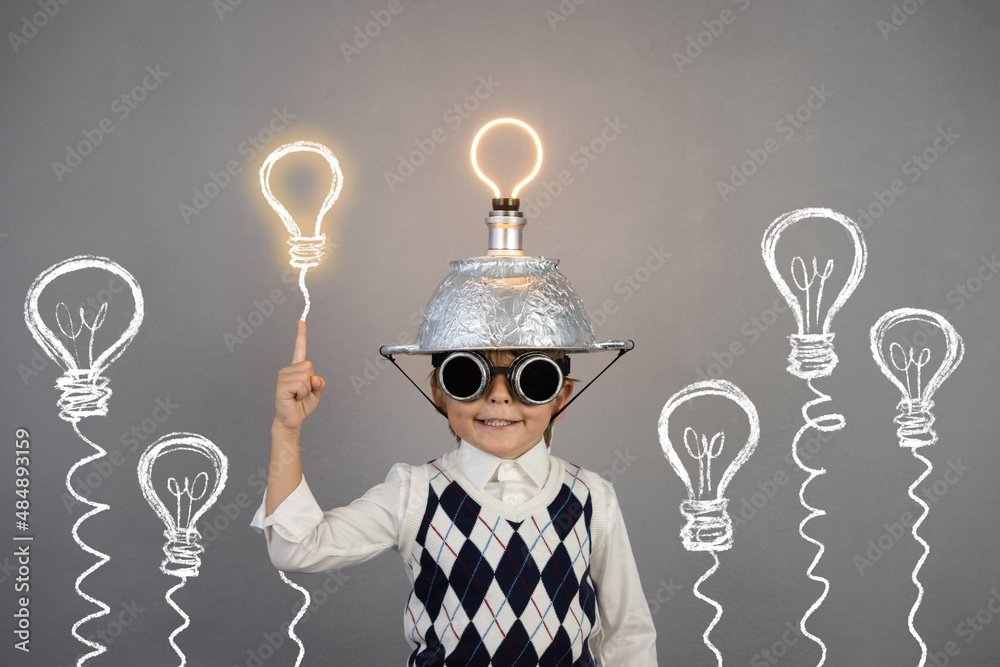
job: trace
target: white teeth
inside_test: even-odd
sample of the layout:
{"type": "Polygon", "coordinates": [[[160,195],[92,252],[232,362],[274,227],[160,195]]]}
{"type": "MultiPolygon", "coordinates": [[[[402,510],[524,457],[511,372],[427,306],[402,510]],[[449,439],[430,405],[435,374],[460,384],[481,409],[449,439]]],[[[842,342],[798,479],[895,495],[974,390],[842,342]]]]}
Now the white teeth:
{"type": "Polygon", "coordinates": [[[482,420],[485,425],[492,426],[505,426],[514,422],[511,421],[499,420],[482,420]]]}

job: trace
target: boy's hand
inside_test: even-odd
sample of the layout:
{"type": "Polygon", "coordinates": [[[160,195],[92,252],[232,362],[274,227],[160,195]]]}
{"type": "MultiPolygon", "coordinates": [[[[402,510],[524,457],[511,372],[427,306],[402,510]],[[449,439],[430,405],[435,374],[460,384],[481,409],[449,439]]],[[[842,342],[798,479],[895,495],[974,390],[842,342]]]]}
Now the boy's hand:
{"type": "Polygon", "coordinates": [[[306,361],[306,323],[300,320],[297,326],[297,332],[291,365],[279,370],[276,391],[276,409],[275,424],[290,430],[294,430],[300,428],[304,420],[312,413],[320,399],[325,388],[325,382],[321,377],[314,375],[311,362],[306,361]]]}

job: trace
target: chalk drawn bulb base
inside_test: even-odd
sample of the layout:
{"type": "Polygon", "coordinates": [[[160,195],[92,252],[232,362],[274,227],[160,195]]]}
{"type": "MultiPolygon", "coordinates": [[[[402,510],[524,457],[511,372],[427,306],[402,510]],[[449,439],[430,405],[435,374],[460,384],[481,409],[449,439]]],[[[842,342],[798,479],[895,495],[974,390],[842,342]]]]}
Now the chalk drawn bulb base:
{"type": "Polygon", "coordinates": [[[200,555],[205,549],[198,541],[200,534],[195,530],[188,531],[184,530],[171,531],[167,530],[163,532],[168,541],[163,548],[166,557],[161,564],[161,569],[164,573],[179,577],[191,577],[198,576],[200,565],[200,555]]]}
{"type": "Polygon", "coordinates": [[[112,392],[109,387],[109,379],[93,369],[68,369],[64,375],[58,378],[55,385],[62,393],[57,403],[61,410],[59,415],[63,420],[74,423],[85,417],[94,416],[103,416],[108,414],[108,402],[112,392]]]}
{"type": "Polygon", "coordinates": [[[792,374],[802,379],[810,379],[829,376],[838,362],[838,358],[833,348],[834,332],[823,334],[793,334],[788,337],[792,348],[788,358],[789,363],[787,370],[792,374]]]}
{"type": "Polygon", "coordinates": [[[293,237],[288,240],[291,266],[298,268],[310,268],[320,264],[325,254],[327,239],[324,233],[314,237],[293,237]]]}
{"type": "Polygon", "coordinates": [[[733,543],[733,523],[727,511],[728,499],[723,498],[715,500],[685,500],[680,505],[680,511],[687,520],[680,533],[685,548],[690,551],[722,551],[730,549],[733,543]]]}
{"type": "Polygon", "coordinates": [[[912,449],[935,444],[938,438],[932,426],[935,419],[931,411],[935,402],[929,401],[903,399],[896,407],[899,411],[893,422],[899,425],[897,432],[901,447],[907,447],[912,449]]]}

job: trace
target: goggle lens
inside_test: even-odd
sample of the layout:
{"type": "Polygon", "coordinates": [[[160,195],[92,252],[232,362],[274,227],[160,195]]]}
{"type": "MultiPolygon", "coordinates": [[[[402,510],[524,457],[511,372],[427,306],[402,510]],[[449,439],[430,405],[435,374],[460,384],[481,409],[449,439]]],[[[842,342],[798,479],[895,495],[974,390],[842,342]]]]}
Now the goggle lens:
{"type": "Polygon", "coordinates": [[[442,385],[452,397],[458,400],[471,400],[477,396],[484,384],[483,370],[475,360],[467,356],[461,356],[455,355],[447,360],[441,367],[440,376],[440,381],[442,385]]]}
{"type": "Polygon", "coordinates": [[[517,358],[509,369],[491,366],[485,356],[472,352],[457,352],[447,356],[441,363],[438,372],[439,383],[447,395],[458,401],[472,401],[483,394],[497,371],[507,373],[514,392],[521,401],[528,404],[545,404],[555,399],[562,387],[564,378],[562,369],[556,361],[544,353],[529,353],[517,358]]]}

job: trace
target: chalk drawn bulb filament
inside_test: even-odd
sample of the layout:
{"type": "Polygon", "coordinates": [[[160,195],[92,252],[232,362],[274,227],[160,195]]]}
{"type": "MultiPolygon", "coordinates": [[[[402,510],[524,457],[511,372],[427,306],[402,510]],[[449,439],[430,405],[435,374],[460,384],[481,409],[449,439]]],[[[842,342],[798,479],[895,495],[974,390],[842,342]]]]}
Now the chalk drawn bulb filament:
{"type": "Polygon", "coordinates": [[[108,378],[102,375],[103,371],[120,356],[136,334],[144,316],[144,304],[141,289],[131,274],[110,259],[91,255],[79,255],[60,262],[40,274],[29,288],[24,309],[25,320],[33,337],[47,354],[65,372],[55,383],[62,393],[58,402],[61,419],[75,423],[84,417],[106,415],[111,391],[108,378]],[[39,301],[43,292],[59,278],[85,268],[95,268],[109,272],[124,281],[131,290],[134,305],[132,317],[127,327],[113,344],[95,357],[94,344],[95,333],[105,323],[109,302],[103,303],[95,315],[88,321],[83,307],[78,308],[79,322],[75,322],[74,315],[63,301],[57,304],[54,315],[58,330],[67,341],[70,347],[49,327],[39,310],[39,301]]]}
{"type": "Polygon", "coordinates": [[[283,145],[271,153],[260,168],[260,183],[262,192],[271,207],[278,215],[290,236],[288,240],[291,266],[300,269],[299,283],[305,300],[305,309],[300,319],[305,321],[310,305],[309,297],[304,280],[307,270],[320,264],[325,255],[327,240],[321,229],[324,218],[339,197],[343,184],[343,176],[338,160],[329,148],[316,142],[304,140],[283,145]],[[317,214],[313,226],[311,235],[304,234],[287,209],[273,194],[270,184],[271,171],[277,161],[288,154],[297,152],[310,152],[318,154],[327,161],[332,173],[331,185],[317,214]]]}
{"type": "Polygon", "coordinates": [[[902,397],[897,407],[899,411],[895,419],[900,446],[914,448],[930,445],[938,440],[933,427],[933,395],[940,386],[953,372],[964,356],[964,342],[954,328],[944,317],[932,311],[920,309],[904,308],[885,313],[872,328],[870,338],[872,355],[884,374],[899,390],[902,397]],[[937,359],[936,368],[931,373],[925,366],[933,366],[930,348],[918,349],[907,341],[892,340],[892,334],[896,328],[909,323],[932,328],[943,334],[945,347],[943,357],[937,359]]]}
{"type": "Polygon", "coordinates": [[[473,168],[478,176],[492,189],[496,199],[503,196],[498,186],[481,171],[477,159],[477,150],[480,139],[489,129],[500,124],[513,124],[525,130],[532,138],[535,144],[537,152],[537,158],[534,167],[527,177],[520,182],[514,187],[510,197],[517,198],[519,190],[534,178],[540,169],[543,153],[540,139],[533,129],[522,121],[510,118],[500,118],[492,121],[483,126],[474,138],[471,149],[471,159],[473,168]]]}
{"type": "Polygon", "coordinates": [[[164,547],[165,557],[161,565],[161,572],[180,577],[198,576],[201,554],[204,550],[197,527],[197,520],[214,504],[224,488],[228,469],[227,459],[213,443],[199,435],[191,433],[173,433],[156,440],[141,456],[138,468],[138,477],[144,497],[165,525],[164,537],[168,539],[164,547]],[[167,478],[165,492],[154,487],[154,467],[161,456],[178,453],[185,456],[184,464],[199,471],[194,474],[167,478]]]}
{"type": "Polygon", "coordinates": [[[723,380],[709,380],[689,385],[670,398],[663,407],[658,426],[659,439],[666,458],[688,491],[688,499],[681,503],[680,509],[687,522],[680,532],[685,548],[694,551],[716,551],[727,550],[732,546],[733,532],[732,520],[727,511],[728,499],[724,498],[725,491],[733,476],[755,450],[760,436],[758,413],[749,398],[735,385],[723,380]],[[750,427],[747,440],[738,451],[728,450],[733,457],[716,482],[713,475],[718,473],[719,465],[713,466],[713,462],[727,452],[725,435],[722,431],[712,435],[698,434],[690,427],[684,428],[683,447],[678,449],[669,437],[669,426],[671,415],[683,403],[702,396],[716,396],[730,399],[742,408],[747,415],[750,427]]]}
{"type": "Polygon", "coordinates": [[[805,208],[788,213],[774,220],[765,233],[762,243],[762,254],[770,276],[789,305],[797,324],[798,332],[789,337],[792,347],[789,357],[788,371],[803,379],[829,376],[838,360],[833,348],[834,335],[830,330],[832,319],[856,288],[864,274],[867,258],[867,250],[860,227],[848,217],[826,208],[805,208]],[[815,255],[808,264],[801,256],[794,257],[790,264],[787,279],[777,264],[776,251],[781,234],[796,222],[810,218],[826,218],[841,224],[850,235],[854,248],[853,262],[844,285],[831,302],[825,292],[826,284],[834,270],[834,261],[829,259],[821,265],[815,255]]]}

